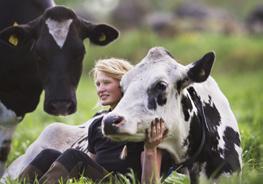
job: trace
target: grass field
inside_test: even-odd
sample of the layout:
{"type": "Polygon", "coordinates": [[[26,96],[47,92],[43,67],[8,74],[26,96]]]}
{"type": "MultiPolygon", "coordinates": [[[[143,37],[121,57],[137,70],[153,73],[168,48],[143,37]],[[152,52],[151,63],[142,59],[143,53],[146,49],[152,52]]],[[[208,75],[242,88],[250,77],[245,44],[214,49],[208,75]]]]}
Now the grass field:
{"type": "MultiPolygon", "coordinates": [[[[188,63],[197,59],[210,50],[215,50],[217,56],[217,60],[214,66],[212,74],[227,97],[238,120],[242,138],[243,158],[243,169],[241,179],[237,177],[230,178],[219,183],[234,183],[251,184],[262,183],[263,179],[263,134],[263,68],[263,37],[231,36],[190,34],[181,36],[174,38],[161,38],[156,35],[143,32],[131,32],[123,35],[117,42],[106,48],[88,47],[87,61],[85,63],[85,70],[77,92],[78,100],[78,111],[73,115],[66,117],[56,117],[50,116],[42,111],[42,102],[38,107],[36,111],[27,115],[23,121],[18,127],[13,140],[11,153],[8,162],[9,163],[23,153],[28,146],[48,124],[55,121],[62,122],[69,124],[81,124],[91,117],[98,109],[95,108],[97,99],[95,89],[92,82],[88,77],[87,72],[93,64],[95,59],[113,56],[127,58],[135,63],[141,59],[151,46],[161,45],[167,48],[180,61],[186,61],[183,63],[188,63]]],[[[167,179],[165,183],[188,183],[188,180],[183,176],[174,174],[167,179]]],[[[78,183],[83,183],[87,182],[84,178],[78,183]]]]}

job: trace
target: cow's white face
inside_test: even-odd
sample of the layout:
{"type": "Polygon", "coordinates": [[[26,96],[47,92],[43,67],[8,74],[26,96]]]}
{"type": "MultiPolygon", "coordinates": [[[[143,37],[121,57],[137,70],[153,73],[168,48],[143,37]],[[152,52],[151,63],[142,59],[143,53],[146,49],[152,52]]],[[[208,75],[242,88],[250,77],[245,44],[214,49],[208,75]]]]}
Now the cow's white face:
{"type": "Polygon", "coordinates": [[[173,136],[185,138],[189,128],[183,124],[183,119],[181,105],[180,94],[184,88],[193,82],[202,82],[208,78],[214,58],[214,53],[209,53],[196,63],[184,66],[176,62],[164,48],[157,47],[151,49],[143,60],[133,69],[126,74],[121,81],[121,85],[124,93],[123,97],[114,110],[105,116],[103,120],[102,126],[103,133],[113,139],[118,140],[140,141],[144,140],[145,130],[146,128],[150,127],[150,122],[156,118],[163,118],[170,133],[171,134],[177,134],[173,136]]]}

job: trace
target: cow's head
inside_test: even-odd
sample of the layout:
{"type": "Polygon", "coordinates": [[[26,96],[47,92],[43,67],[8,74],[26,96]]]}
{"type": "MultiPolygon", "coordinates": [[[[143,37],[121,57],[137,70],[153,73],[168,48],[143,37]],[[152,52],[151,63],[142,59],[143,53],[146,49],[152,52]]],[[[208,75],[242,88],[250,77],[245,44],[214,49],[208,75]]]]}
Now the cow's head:
{"type": "Polygon", "coordinates": [[[183,113],[181,101],[182,101],[182,93],[184,93],[184,89],[193,83],[199,83],[205,81],[209,76],[215,56],[213,52],[208,53],[199,60],[186,66],[180,64],[176,62],[169,52],[168,52],[163,48],[157,47],[149,50],[147,56],[133,69],[123,76],[121,82],[121,86],[124,92],[124,96],[115,108],[108,114],[104,118],[102,124],[102,130],[105,135],[117,140],[141,141],[144,140],[145,129],[150,127],[150,122],[157,118],[163,118],[170,133],[176,133],[178,137],[181,132],[177,129],[184,129],[182,123],[183,113]]]}
{"type": "Polygon", "coordinates": [[[118,37],[118,31],[112,27],[104,24],[92,24],[79,17],[70,9],[61,6],[57,6],[46,10],[43,15],[24,25],[17,25],[7,28],[0,33],[0,39],[3,40],[15,49],[25,50],[25,46],[29,52],[33,54],[33,62],[37,65],[39,77],[45,93],[44,110],[48,113],[56,115],[65,115],[73,113],[76,111],[76,102],[75,91],[79,82],[82,70],[82,62],[85,52],[83,41],[87,37],[94,44],[101,46],[106,45],[114,40],[118,37]]]}

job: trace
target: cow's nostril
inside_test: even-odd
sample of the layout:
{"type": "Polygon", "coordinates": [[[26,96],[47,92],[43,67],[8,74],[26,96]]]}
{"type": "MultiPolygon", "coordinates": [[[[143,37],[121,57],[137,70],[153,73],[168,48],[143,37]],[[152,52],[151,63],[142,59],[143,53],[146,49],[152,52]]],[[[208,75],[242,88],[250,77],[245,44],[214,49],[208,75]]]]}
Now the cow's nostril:
{"type": "Polygon", "coordinates": [[[70,102],[67,108],[68,115],[69,114],[70,114],[76,111],[76,105],[72,102],[70,102]]]}
{"type": "Polygon", "coordinates": [[[53,101],[55,102],[50,102],[48,107],[48,111],[52,114],[59,115],[65,115],[73,113],[75,110],[75,104],[73,102],[69,101],[53,101]]]}
{"type": "Polygon", "coordinates": [[[118,116],[114,118],[112,122],[112,125],[118,127],[122,121],[124,119],[120,116],[118,116]]]}
{"type": "Polygon", "coordinates": [[[105,134],[109,135],[110,134],[114,134],[118,132],[118,127],[120,126],[123,119],[123,117],[114,115],[112,116],[108,116],[108,117],[104,119],[104,130],[105,134]]]}

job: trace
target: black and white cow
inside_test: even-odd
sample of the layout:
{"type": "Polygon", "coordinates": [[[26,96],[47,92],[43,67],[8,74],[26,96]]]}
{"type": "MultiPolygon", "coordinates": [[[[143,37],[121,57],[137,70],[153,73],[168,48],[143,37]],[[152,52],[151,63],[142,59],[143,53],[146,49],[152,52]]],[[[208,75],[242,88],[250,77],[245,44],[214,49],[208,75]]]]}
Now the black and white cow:
{"type": "Polygon", "coordinates": [[[149,51],[146,57],[122,78],[121,85],[124,93],[123,97],[116,107],[111,112],[104,116],[102,124],[102,130],[105,135],[115,140],[119,140],[140,141],[144,140],[145,130],[150,126],[150,122],[156,118],[163,118],[169,131],[168,136],[158,147],[165,149],[173,156],[176,164],[187,169],[190,177],[191,183],[198,183],[199,174],[203,173],[208,178],[215,180],[221,175],[226,174],[231,174],[236,171],[240,171],[242,167],[242,163],[241,159],[242,151],[240,141],[240,136],[237,122],[228,102],[213,78],[209,76],[210,72],[215,56],[213,52],[208,53],[199,60],[186,66],[177,63],[168,51],[160,47],[149,49],[149,51]]]}
{"type": "Polygon", "coordinates": [[[93,24],[79,17],[71,10],[62,6],[54,6],[53,1],[49,0],[43,1],[35,0],[27,1],[11,0],[9,1],[0,1],[0,7],[10,16],[5,16],[4,23],[0,22],[1,28],[10,23],[15,23],[15,25],[3,29],[0,33],[0,134],[0,177],[3,170],[10,148],[11,139],[16,126],[23,118],[25,114],[34,111],[38,104],[40,96],[43,90],[45,91],[44,110],[48,113],[54,115],[67,115],[76,112],[76,100],[75,91],[79,82],[82,70],[82,61],[85,54],[85,50],[83,41],[86,37],[94,44],[102,46],[106,45],[114,40],[118,37],[118,31],[112,27],[105,24],[93,24]],[[23,10],[24,14],[19,11],[12,13],[14,7],[16,9],[20,7],[23,10]],[[31,6],[23,7],[31,2],[31,6]],[[32,20],[25,24],[26,20],[32,20]],[[25,15],[25,19],[22,20],[23,15],[25,15]],[[29,13],[32,6],[32,13],[29,13]]]}

